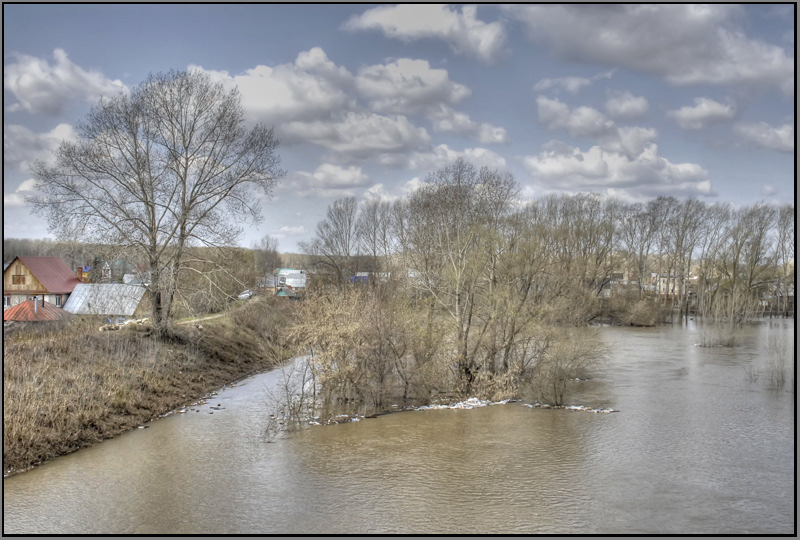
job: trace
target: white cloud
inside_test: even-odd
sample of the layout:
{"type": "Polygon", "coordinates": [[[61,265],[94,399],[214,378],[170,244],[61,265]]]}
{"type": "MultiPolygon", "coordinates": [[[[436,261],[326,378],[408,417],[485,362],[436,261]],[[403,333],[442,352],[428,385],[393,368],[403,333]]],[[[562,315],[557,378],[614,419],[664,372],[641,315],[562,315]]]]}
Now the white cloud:
{"type": "Polygon", "coordinates": [[[433,123],[433,130],[439,132],[453,132],[458,134],[476,137],[483,144],[503,144],[508,142],[508,135],[505,128],[486,123],[479,124],[475,122],[465,113],[457,111],[450,107],[445,105],[440,105],[438,108],[429,112],[429,116],[433,123]]]}
{"type": "Polygon", "coordinates": [[[301,171],[294,173],[291,179],[283,184],[281,189],[305,197],[342,197],[353,196],[357,193],[357,189],[369,184],[368,176],[363,172],[361,168],[356,166],[344,167],[327,163],[323,163],[312,173],[301,171]]]}
{"type": "Polygon", "coordinates": [[[37,182],[35,179],[31,178],[22,182],[16,191],[19,192],[31,192],[36,190],[37,182]]]}
{"type": "Polygon", "coordinates": [[[575,136],[601,137],[613,133],[614,123],[597,110],[590,107],[583,106],[570,110],[568,106],[557,99],[551,99],[540,95],[537,99],[539,121],[546,125],[550,130],[562,129],[575,136]]]}
{"type": "Polygon", "coordinates": [[[776,195],[777,191],[775,187],[770,185],[763,185],[761,189],[761,194],[765,196],[771,196],[776,195]]]}
{"type": "Polygon", "coordinates": [[[4,194],[4,206],[13,207],[21,207],[26,205],[24,198],[27,195],[31,195],[36,189],[36,180],[31,178],[23,181],[13,194],[4,194]]]}
{"type": "Polygon", "coordinates": [[[456,110],[452,107],[471,95],[471,91],[468,87],[450,80],[447,70],[431,68],[427,61],[402,58],[388,64],[369,66],[360,70],[355,82],[359,93],[368,103],[370,108],[376,112],[408,115],[421,113],[431,120],[434,131],[455,133],[478,138],[482,144],[498,144],[507,142],[508,136],[504,128],[485,123],[479,124],[471,119],[468,114],[456,110]]]}
{"type": "Polygon", "coordinates": [[[283,226],[279,228],[276,232],[283,235],[301,235],[306,233],[306,228],[302,224],[298,226],[283,226]]]}
{"type": "Polygon", "coordinates": [[[552,89],[557,91],[562,89],[572,94],[577,94],[581,89],[590,85],[599,80],[611,78],[615,70],[610,70],[594,76],[590,78],[574,76],[555,78],[547,78],[539,80],[533,87],[533,91],[542,92],[552,89]]]}
{"type": "Polygon", "coordinates": [[[47,60],[23,54],[12,54],[13,61],[4,66],[4,87],[10,91],[18,101],[7,108],[10,112],[21,109],[32,113],[53,116],[58,116],[70,102],[77,101],[92,103],[102,96],[113,96],[122,91],[127,91],[127,87],[119,80],[111,80],[98,71],[84,69],[72,62],[65,51],[57,48],[53,51],[54,64],[47,60]]]}
{"type": "Polygon", "coordinates": [[[652,143],[656,141],[657,137],[657,132],[655,128],[629,127],[617,127],[613,136],[609,136],[601,141],[601,147],[605,150],[613,152],[622,153],[631,158],[638,156],[652,143]]]}
{"type": "Polygon", "coordinates": [[[507,132],[505,128],[499,127],[484,123],[480,125],[479,136],[479,141],[483,144],[503,144],[509,141],[507,132]]]}
{"type": "Polygon", "coordinates": [[[471,148],[467,148],[463,151],[459,151],[452,149],[446,144],[441,144],[426,152],[414,152],[409,159],[409,168],[413,170],[420,170],[427,173],[440,169],[450,164],[460,157],[462,157],[477,167],[481,167],[485,166],[493,170],[506,170],[506,162],[504,158],[498,154],[492,151],[481,147],[471,148]]]}
{"type": "MultiPolygon", "coordinates": [[[[601,150],[618,154],[622,154],[627,158],[637,158],[648,146],[656,141],[658,135],[656,129],[632,126],[619,127],[611,120],[595,109],[584,106],[571,109],[565,104],[556,99],[550,99],[539,95],[537,99],[539,115],[539,120],[552,130],[564,130],[571,135],[591,138],[598,142],[601,150]]],[[[556,146],[565,144],[555,142],[556,146]]]]}
{"type": "Polygon", "coordinates": [[[360,70],[355,80],[358,91],[369,103],[373,111],[383,113],[408,114],[419,114],[440,103],[451,105],[456,104],[471,94],[471,90],[463,85],[450,80],[448,72],[443,69],[433,69],[426,60],[416,60],[402,58],[388,64],[368,66],[360,70]]]}
{"type": "Polygon", "coordinates": [[[735,115],[735,108],[731,105],[726,105],[710,99],[704,98],[694,98],[695,105],[681,107],[680,109],[668,111],[667,116],[675,120],[679,126],[685,129],[700,129],[710,124],[731,120],[735,115]]]}
{"type": "Polygon", "coordinates": [[[71,125],[62,123],[51,130],[42,134],[35,133],[26,127],[13,124],[5,126],[3,139],[4,145],[3,155],[4,165],[13,168],[17,168],[21,171],[28,172],[33,161],[42,160],[52,163],[53,159],[53,152],[63,140],[77,140],[77,134],[71,125]]]}
{"type": "Polygon", "coordinates": [[[404,193],[409,194],[417,191],[425,183],[418,177],[414,177],[403,185],[403,189],[404,193]]]}
{"type": "Polygon", "coordinates": [[[794,93],[794,59],[784,49],[747,36],[737,22],[742,11],[741,6],[721,4],[704,5],[688,4],[581,4],[511,5],[505,9],[527,25],[532,40],[545,43],[556,56],[572,61],[593,62],[655,74],[674,84],[726,84],[749,83],[757,86],[777,87],[788,96],[794,93]]]}
{"type": "Polygon", "coordinates": [[[649,107],[647,100],[643,97],[633,96],[630,92],[626,91],[611,96],[605,103],[605,108],[608,115],[615,118],[624,119],[630,119],[642,117],[648,111],[649,107]]]}
{"type": "Polygon", "coordinates": [[[409,41],[427,38],[435,38],[446,41],[454,52],[475,57],[487,62],[493,61],[502,50],[506,37],[505,30],[500,22],[487,23],[477,19],[477,6],[462,6],[461,12],[447,5],[437,4],[402,4],[391,6],[381,6],[369,9],[363,13],[352,17],[345,23],[344,28],[351,31],[366,30],[378,30],[388,37],[409,41]]]}
{"type": "Polygon", "coordinates": [[[283,125],[281,131],[283,135],[308,141],[334,151],[347,154],[356,158],[364,158],[378,154],[395,154],[418,148],[430,142],[430,137],[424,128],[417,128],[404,116],[385,116],[360,112],[348,112],[330,121],[290,122],[283,125]]]}
{"type": "Polygon", "coordinates": [[[632,158],[622,153],[608,150],[596,145],[586,151],[561,143],[547,145],[538,155],[523,157],[523,165],[539,185],[562,190],[626,189],[634,193],[654,195],[681,192],[687,194],[709,196],[715,195],[712,189],[708,171],[694,163],[673,163],[658,155],[658,146],[653,143],[648,144],[638,156],[632,158]]]}
{"type": "Polygon", "coordinates": [[[369,201],[389,202],[393,202],[399,199],[399,196],[393,195],[386,191],[382,183],[379,183],[372,186],[365,191],[364,190],[363,196],[364,200],[369,201]]]}
{"type": "Polygon", "coordinates": [[[11,207],[20,207],[25,205],[25,202],[23,196],[17,193],[7,194],[4,193],[4,199],[3,197],[4,206],[11,207]]]}
{"type": "Polygon", "coordinates": [[[311,121],[329,118],[334,112],[355,107],[351,92],[354,78],[347,69],[332,62],[321,48],[316,47],[299,53],[294,62],[274,66],[258,65],[239,75],[231,76],[225,71],[208,70],[199,65],[190,65],[187,69],[202,71],[211,75],[213,79],[223,82],[229,88],[238,87],[242,105],[250,118],[272,124],[287,121],[311,121]]]}
{"type": "Polygon", "coordinates": [[[740,137],[761,147],[768,149],[784,152],[794,152],[794,126],[788,123],[775,127],[765,122],[757,123],[746,123],[735,125],[735,131],[740,137]]]}

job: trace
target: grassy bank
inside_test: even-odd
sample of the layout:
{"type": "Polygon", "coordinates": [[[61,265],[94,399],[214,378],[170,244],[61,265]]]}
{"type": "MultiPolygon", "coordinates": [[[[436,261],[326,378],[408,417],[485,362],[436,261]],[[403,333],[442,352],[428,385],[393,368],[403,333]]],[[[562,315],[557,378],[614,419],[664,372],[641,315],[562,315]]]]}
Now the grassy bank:
{"type": "Polygon", "coordinates": [[[73,451],[119,434],[235,380],[272,367],[280,360],[273,346],[287,304],[259,298],[222,317],[202,322],[200,328],[192,324],[176,325],[172,339],[165,341],[156,339],[147,328],[129,328],[116,332],[99,332],[97,321],[75,319],[61,325],[25,327],[4,332],[3,472],[23,470],[50,458],[73,451]]]}

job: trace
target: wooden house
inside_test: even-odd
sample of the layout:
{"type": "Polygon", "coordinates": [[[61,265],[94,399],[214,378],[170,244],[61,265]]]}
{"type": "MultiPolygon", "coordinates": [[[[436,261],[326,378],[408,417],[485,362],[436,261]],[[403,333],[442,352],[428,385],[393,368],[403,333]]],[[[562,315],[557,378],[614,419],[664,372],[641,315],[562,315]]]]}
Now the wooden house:
{"type": "Polygon", "coordinates": [[[46,257],[20,256],[13,259],[3,273],[3,282],[4,310],[36,297],[59,308],[63,307],[68,297],[80,282],[74,273],[60,257],[46,257]]]}

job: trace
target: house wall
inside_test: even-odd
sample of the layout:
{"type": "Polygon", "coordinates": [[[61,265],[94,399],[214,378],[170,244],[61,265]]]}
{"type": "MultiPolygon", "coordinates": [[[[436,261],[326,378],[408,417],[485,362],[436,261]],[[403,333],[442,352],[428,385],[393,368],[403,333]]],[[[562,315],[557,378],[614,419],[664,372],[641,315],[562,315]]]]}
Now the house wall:
{"type": "Polygon", "coordinates": [[[44,286],[28,269],[21,261],[17,259],[5,270],[3,277],[3,287],[4,295],[26,295],[31,296],[34,294],[44,294],[47,292],[44,286]],[[24,277],[25,284],[13,284],[13,278],[16,274],[24,277]]]}
{"type": "Polygon", "coordinates": [[[57,295],[53,294],[46,294],[26,293],[24,294],[4,294],[4,309],[6,309],[17,305],[35,296],[42,298],[47,302],[58,307],[63,307],[70,295],[65,293],[61,294],[61,304],[57,303],[57,295]],[[10,304],[6,306],[5,297],[10,297],[10,304]]]}

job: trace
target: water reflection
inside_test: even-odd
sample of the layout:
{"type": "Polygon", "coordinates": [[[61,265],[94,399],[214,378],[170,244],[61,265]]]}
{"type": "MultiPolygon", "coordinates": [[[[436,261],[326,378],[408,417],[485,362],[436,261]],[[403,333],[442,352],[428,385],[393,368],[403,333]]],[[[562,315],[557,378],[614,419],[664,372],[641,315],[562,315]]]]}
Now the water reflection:
{"type": "Polygon", "coordinates": [[[266,374],[224,391],[200,411],[166,419],[4,481],[4,532],[9,533],[310,533],[792,533],[794,520],[794,395],[784,390],[769,390],[767,380],[748,381],[743,367],[750,362],[767,369],[766,344],[771,334],[792,343],[794,331],[791,321],[745,328],[740,348],[698,348],[698,326],[645,329],[606,328],[601,332],[615,353],[588,381],[575,382],[572,403],[617,408],[617,415],[534,409],[511,403],[470,410],[434,410],[399,413],[354,423],[310,429],[267,444],[261,436],[266,425],[265,388],[278,381],[276,374],[266,374]]]}

